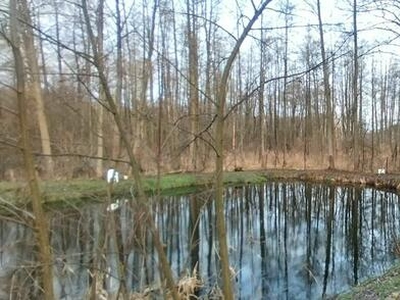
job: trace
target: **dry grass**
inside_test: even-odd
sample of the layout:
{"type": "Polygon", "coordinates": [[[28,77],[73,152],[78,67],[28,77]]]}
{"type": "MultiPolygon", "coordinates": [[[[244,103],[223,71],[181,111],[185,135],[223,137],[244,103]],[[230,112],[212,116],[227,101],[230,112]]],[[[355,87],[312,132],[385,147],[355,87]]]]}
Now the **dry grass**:
{"type": "Polygon", "coordinates": [[[189,300],[190,299],[197,298],[196,296],[196,292],[203,286],[203,282],[200,279],[197,273],[197,267],[195,267],[195,268],[192,273],[193,274],[187,274],[178,281],[177,286],[178,294],[181,300],[182,299],[189,300]]]}
{"type": "MultiPolygon", "coordinates": [[[[267,151],[264,157],[264,166],[261,162],[258,151],[248,150],[241,152],[238,150],[229,150],[225,152],[225,160],[224,167],[225,171],[234,171],[237,167],[244,170],[275,169],[292,169],[303,170],[326,169],[328,166],[328,157],[326,153],[319,153],[320,149],[310,149],[310,154],[304,157],[304,149],[298,147],[292,149],[286,153],[285,164],[283,157],[283,152],[273,150],[267,151]]],[[[192,171],[201,172],[212,172],[215,168],[215,154],[211,151],[199,158],[197,171],[192,169],[192,158],[185,152],[179,154],[164,154],[159,167],[162,174],[192,171]]],[[[157,155],[151,149],[145,148],[146,149],[135,150],[136,156],[145,175],[157,175],[158,165],[157,155]]],[[[384,148],[375,153],[374,163],[372,167],[372,171],[376,171],[377,169],[389,167],[389,172],[400,170],[400,160],[396,161],[391,161],[391,150],[384,148]]],[[[335,156],[335,165],[336,169],[345,170],[349,171],[353,170],[353,158],[351,153],[347,153],[338,150],[335,156]]],[[[70,168],[79,166],[79,162],[67,164],[67,166],[59,166],[53,180],[64,180],[71,179],[72,169],[70,168]]],[[[4,176],[8,184],[15,181],[24,180],[24,172],[22,167],[14,169],[7,170],[13,174],[4,176]]],[[[364,156],[365,161],[360,161],[364,166],[361,171],[371,171],[370,155],[367,150],[364,156]]],[[[130,167],[126,164],[122,164],[118,167],[122,174],[130,174],[130,167]]],[[[362,160],[363,156],[361,152],[359,159],[362,160]]],[[[87,175],[85,179],[93,177],[87,175]]],[[[127,160],[127,157],[120,158],[127,160]]],[[[107,168],[107,164],[103,167],[107,168]]]]}
{"type": "MultiPolygon", "coordinates": [[[[326,168],[328,164],[326,158],[325,160],[318,156],[310,156],[306,158],[305,162],[303,153],[299,152],[291,152],[287,153],[286,158],[286,163],[284,166],[283,154],[282,152],[268,151],[265,156],[266,164],[262,166],[258,153],[251,152],[240,155],[235,155],[231,153],[227,155],[225,165],[226,170],[233,170],[237,166],[241,166],[244,170],[261,169],[273,169],[277,168],[298,169],[300,170],[305,169],[317,169],[326,168]]],[[[347,169],[348,162],[342,162],[341,159],[337,159],[338,168],[341,168],[343,166],[347,169]]]]}
{"type": "MultiPolygon", "coordinates": [[[[195,268],[192,273],[187,273],[184,277],[180,278],[176,285],[176,289],[178,296],[180,300],[199,299],[196,295],[197,291],[203,286],[203,283],[199,277],[197,273],[197,268],[195,268]]],[[[149,287],[140,292],[136,292],[131,294],[129,300],[146,300],[162,298],[163,294],[164,294],[162,288],[149,288],[149,287]]],[[[166,299],[172,299],[172,298],[167,290],[166,299]]]]}
{"type": "MultiPolygon", "coordinates": [[[[272,169],[286,169],[309,170],[324,169],[328,168],[328,156],[317,153],[312,153],[304,158],[303,150],[293,151],[287,152],[285,165],[283,158],[283,152],[275,151],[268,151],[265,156],[266,164],[262,166],[258,152],[247,152],[242,154],[230,152],[226,154],[225,166],[225,170],[229,171],[233,171],[236,167],[240,167],[245,170],[272,169]]],[[[363,170],[376,172],[377,169],[382,168],[386,168],[386,161],[388,160],[389,167],[389,172],[397,171],[395,162],[390,162],[390,151],[381,152],[376,157],[371,171],[371,163],[365,158],[363,170]]],[[[335,168],[340,170],[351,171],[353,170],[353,159],[351,154],[346,154],[342,152],[338,152],[335,156],[335,168]]]]}

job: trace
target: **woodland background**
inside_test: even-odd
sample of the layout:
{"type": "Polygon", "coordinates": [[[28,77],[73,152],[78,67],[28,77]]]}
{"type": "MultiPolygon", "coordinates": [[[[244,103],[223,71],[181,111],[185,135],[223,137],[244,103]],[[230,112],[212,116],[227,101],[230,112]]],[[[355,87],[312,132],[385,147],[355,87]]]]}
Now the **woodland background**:
{"type": "MultiPolygon", "coordinates": [[[[45,178],[101,177],[109,166],[129,173],[129,161],[113,116],[119,114],[135,155],[143,172],[211,171],[214,167],[216,128],[217,90],[227,58],[241,31],[254,11],[251,1],[193,0],[86,1],[89,20],[84,15],[82,2],[49,0],[18,0],[18,17],[23,27],[20,33],[29,113],[28,126],[38,173],[45,178]],[[99,70],[103,70],[112,96],[117,106],[115,111],[108,103],[99,70]],[[100,60],[94,59],[94,52],[99,54],[100,60]]],[[[397,51],[400,23],[400,1],[356,1],[274,0],[254,26],[233,65],[228,83],[224,135],[225,169],[281,167],[296,168],[334,168],[373,172],[383,167],[392,172],[399,171],[400,67],[397,51]]],[[[7,1],[0,1],[0,180],[15,180],[21,178],[24,172],[20,144],[14,62],[10,45],[9,32],[10,15],[7,1]]]]}

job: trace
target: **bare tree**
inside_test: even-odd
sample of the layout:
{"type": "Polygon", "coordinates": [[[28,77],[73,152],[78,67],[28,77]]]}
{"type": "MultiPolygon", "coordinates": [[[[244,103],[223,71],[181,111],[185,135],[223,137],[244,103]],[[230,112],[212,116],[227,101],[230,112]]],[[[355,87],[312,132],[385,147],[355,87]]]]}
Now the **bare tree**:
{"type": "Polygon", "coordinates": [[[288,50],[289,28],[289,23],[294,6],[289,2],[291,1],[287,0],[284,7],[285,17],[285,24],[284,47],[284,58],[283,56],[284,63],[284,67],[283,90],[282,94],[283,102],[283,129],[282,127],[283,133],[283,156],[282,167],[286,167],[287,162],[287,158],[288,134],[287,126],[288,120],[287,114],[288,104],[288,89],[287,91],[288,85],[288,50]]]}
{"type": "Polygon", "coordinates": [[[335,169],[334,148],[334,109],[332,108],[331,89],[329,81],[329,67],[328,62],[326,57],[325,46],[323,25],[322,21],[321,12],[321,7],[320,0],[317,0],[317,10],[319,25],[320,44],[321,54],[323,69],[324,93],[325,100],[327,107],[326,111],[327,117],[327,135],[328,155],[329,169],[335,169]]]}
{"type": "Polygon", "coordinates": [[[358,118],[358,102],[359,98],[358,95],[359,91],[358,86],[359,68],[358,47],[358,42],[357,19],[357,0],[353,0],[353,43],[354,41],[353,48],[354,46],[353,53],[353,65],[354,63],[353,72],[353,80],[352,84],[353,98],[352,114],[353,134],[353,160],[354,170],[358,170],[360,166],[359,167],[360,162],[359,157],[359,136],[360,126],[358,118]]]}
{"type": "MultiPolygon", "coordinates": [[[[187,12],[187,36],[189,52],[189,79],[188,83],[189,87],[189,99],[191,126],[190,124],[192,134],[196,135],[199,130],[199,95],[198,62],[198,42],[197,33],[198,29],[197,14],[197,1],[186,0],[187,12]]],[[[198,154],[199,144],[198,139],[196,139],[189,145],[189,156],[191,160],[190,168],[194,170],[198,170],[198,154]]]]}
{"type": "Polygon", "coordinates": [[[37,114],[41,138],[42,151],[45,156],[45,166],[46,174],[50,179],[53,175],[53,161],[51,155],[52,154],[50,137],[45,110],[44,102],[41,85],[40,74],[40,70],[38,64],[38,57],[34,42],[34,36],[33,25],[29,8],[26,0],[20,0],[19,4],[21,7],[22,17],[24,21],[23,41],[30,77],[30,85],[32,89],[32,94],[36,102],[37,114]]]}
{"type": "Polygon", "coordinates": [[[216,103],[217,108],[216,129],[216,143],[215,147],[216,153],[216,167],[215,171],[216,179],[216,193],[215,206],[220,258],[221,258],[222,275],[223,283],[223,293],[226,300],[234,299],[231,281],[229,259],[223,206],[223,175],[224,153],[224,141],[225,109],[227,90],[228,81],[231,69],[235,59],[239,52],[240,48],[251,29],[254,23],[255,23],[271,0],[267,0],[262,3],[260,8],[256,9],[253,16],[248,23],[241,34],[230,54],[223,70],[221,81],[219,82],[216,103]]]}
{"type": "Polygon", "coordinates": [[[20,21],[21,15],[18,9],[18,0],[10,0],[10,37],[9,41],[12,49],[15,64],[16,86],[16,91],[17,95],[21,141],[21,148],[25,165],[26,175],[29,186],[34,216],[34,225],[38,248],[41,273],[42,286],[43,290],[43,299],[50,300],[54,300],[52,253],[50,245],[49,232],[47,220],[42,207],[42,199],[38,181],[36,174],[28,132],[27,99],[26,94],[24,64],[20,44],[20,36],[22,25],[20,21]]]}
{"type": "MultiPolygon", "coordinates": [[[[96,19],[97,37],[95,45],[92,44],[92,48],[96,47],[101,55],[99,57],[99,62],[104,69],[104,56],[102,53],[104,52],[103,48],[104,38],[104,0],[99,0],[96,13],[96,19]]],[[[103,105],[98,105],[96,110],[97,110],[97,147],[97,151],[96,155],[99,157],[103,157],[104,151],[104,132],[103,128],[104,124],[104,109],[103,105]]],[[[99,159],[96,164],[96,174],[100,179],[103,174],[103,160],[99,159]]],[[[99,79],[98,86],[98,92],[100,97],[100,101],[104,101],[105,96],[104,87],[99,79]]]]}
{"type": "Polygon", "coordinates": [[[139,203],[144,212],[149,229],[160,260],[160,268],[173,299],[178,299],[178,297],[171,269],[166,256],[163,245],[161,242],[159,232],[154,223],[151,216],[150,211],[147,205],[146,196],[143,188],[140,167],[138,162],[136,159],[130,144],[124,123],[118,111],[117,106],[111,92],[105,73],[103,64],[101,58],[103,54],[99,50],[97,46],[96,41],[91,24],[89,12],[86,0],[82,0],[82,9],[89,39],[92,46],[94,67],[96,68],[99,77],[100,83],[104,91],[105,99],[112,115],[121,137],[122,143],[128,155],[132,170],[132,175],[134,179],[136,189],[139,203]]]}
{"type": "MultiPolygon", "coordinates": [[[[265,79],[267,54],[266,47],[267,40],[265,37],[265,31],[261,27],[260,34],[260,80],[259,101],[258,105],[259,111],[259,121],[260,143],[260,149],[259,156],[261,163],[261,165],[264,169],[267,165],[267,161],[266,140],[267,128],[266,124],[265,115],[265,103],[264,105],[265,97],[265,79]]],[[[261,15],[261,25],[263,22],[263,18],[261,15]]]]}

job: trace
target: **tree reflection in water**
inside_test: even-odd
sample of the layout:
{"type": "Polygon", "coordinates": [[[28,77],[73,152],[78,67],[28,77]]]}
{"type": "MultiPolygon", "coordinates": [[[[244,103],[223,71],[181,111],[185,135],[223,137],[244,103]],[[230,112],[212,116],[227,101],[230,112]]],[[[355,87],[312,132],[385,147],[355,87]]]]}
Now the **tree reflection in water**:
{"type": "MultiPolygon", "coordinates": [[[[351,187],[338,187],[297,183],[273,183],[227,188],[225,209],[230,257],[238,299],[317,299],[344,291],[354,284],[385,271],[396,260],[392,250],[400,226],[399,197],[392,193],[351,187]]],[[[121,277],[125,280],[127,289],[133,291],[143,291],[147,286],[155,287],[160,286],[157,256],[144,224],[143,216],[132,201],[123,205],[120,210],[109,214],[103,206],[92,205],[76,210],[49,213],[51,225],[51,239],[54,253],[55,287],[59,298],[70,299],[84,299],[92,282],[102,278],[101,287],[113,294],[118,293],[121,277]],[[103,275],[95,278],[94,273],[103,275]]],[[[170,262],[177,278],[191,272],[196,269],[201,276],[205,286],[202,298],[219,283],[219,269],[212,190],[185,196],[167,197],[158,203],[153,203],[153,216],[161,234],[170,262]]],[[[27,227],[7,221],[0,221],[0,298],[5,298],[13,287],[17,299],[34,299],[36,294],[34,281],[36,268],[32,231],[27,227]]]]}

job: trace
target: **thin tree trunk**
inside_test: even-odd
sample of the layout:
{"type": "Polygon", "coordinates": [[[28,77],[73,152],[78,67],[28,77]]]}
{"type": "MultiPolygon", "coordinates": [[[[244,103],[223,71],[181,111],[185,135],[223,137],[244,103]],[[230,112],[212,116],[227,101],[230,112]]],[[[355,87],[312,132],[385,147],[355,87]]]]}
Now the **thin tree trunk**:
{"type": "Polygon", "coordinates": [[[30,144],[28,132],[28,118],[27,113],[24,66],[20,46],[19,33],[21,25],[18,20],[17,5],[18,0],[10,0],[10,41],[15,63],[17,102],[18,100],[19,117],[21,140],[22,149],[28,183],[32,200],[32,205],[34,216],[35,234],[37,239],[41,273],[43,284],[43,299],[50,300],[54,299],[52,263],[52,253],[50,245],[48,223],[42,207],[42,200],[38,180],[36,175],[32,153],[32,149],[30,144]]]}
{"type": "MultiPolygon", "coordinates": [[[[104,27],[104,0],[99,0],[99,1],[96,13],[97,18],[96,22],[97,26],[97,44],[92,46],[92,48],[97,47],[99,53],[103,53],[104,27]]],[[[103,157],[104,151],[104,133],[103,129],[104,119],[104,110],[103,105],[97,105],[97,157],[103,157]]],[[[101,178],[103,174],[103,159],[98,159],[96,163],[96,177],[101,178]]],[[[101,102],[105,98],[105,94],[104,89],[100,81],[98,88],[99,90],[100,100],[101,102]]],[[[104,65],[104,59],[101,55],[99,64],[104,65]]]]}
{"type": "MultiPolygon", "coordinates": [[[[116,48],[117,53],[116,68],[117,76],[116,81],[116,85],[115,100],[119,110],[121,110],[122,104],[123,75],[122,52],[122,32],[123,30],[121,18],[120,0],[115,0],[116,20],[116,30],[117,36],[116,34],[117,42],[116,48]]],[[[112,156],[118,158],[120,151],[119,147],[120,145],[120,139],[117,128],[115,128],[115,133],[113,134],[112,147],[112,156]]]]}
{"type": "Polygon", "coordinates": [[[227,84],[231,68],[241,46],[251,29],[253,25],[271,0],[269,0],[262,3],[260,9],[258,9],[241,34],[229,56],[223,71],[221,80],[218,87],[217,100],[216,137],[216,171],[216,196],[215,203],[217,231],[218,235],[219,251],[221,262],[223,286],[222,287],[225,300],[230,300],[234,299],[231,281],[229,259],[228,248],[226,236],[226,232],[224,215],[223,190],[223,183],[224,143],[225,110],[227,91],[227,84]]]}
{"type": "MultiPolygon", "coordinates": [[[[140,105],[139,107],[141,111],[140,113],[139,120],[137,137],[139,138],[139,142],[143,141],[145,137],[145,119],[143,116],[144,111],[147,105],[147,92],[148,88],[152,75],[152,60],[154,49],[155,37],[156,15],[158,8],[159,4],[159,0],[154,0],[151,19],[150,29],[146,33],[146,29],[144,25],[144,37],[148,37],[148,41],[145,40],[143,43],[143,57],[144,57],[142,69],[142,83],[140,97],[140,105]],[[145,51],[147,47],[147,52],[145,51]]],[[[145,8],[145,4],[143,4],[143,17],[145,17],[145,8]]],[[[150,89],[150,94],[152,91],[150,89]]]]}
{"type": "MultiPolygon", "coordinates": [[[[47,74],[46,62],[45,55],[43,47],[43,38],[40,36],[42,35],[40,31],[39,36],[39,44],[41,63],[41,67],[43,79],[44,89],[47,93],[49,90],[49,83],[48,79],[47,74]]],[[[38,28],[41,28],[40,22],[40,18],[38,16],[38,28]]]]}
{"type": "MultiPolygon", "coordinates": [[[[97,108],[97,123],[96,121],[97,128],[96,132],[97,138],[97,143],[96,156],[100,158],[103,157],[104,153],[104,146],[103,133],[104,113],[104,109],[102,105],[97,105],[96,110],[97,108]]],[[[99,158],[96,162],[96,177],[100,178],[102,177],[104,172],[103,169],[103,160],[99,158]]],[[[102,88],[100,87],[99,86],[101,98],[102,97],[104,97],[104,93],[102,88]]]]}
{"type": "Polygon", "coordinates": [[[191,134],[195,137],[189,147],[190,163],[190,169],[196,171],[198,168],[198,152],[199,144],[196,136],[199,130],[199,99],[198,92],[199,88],[198,77],[198,49],[197,32],[196,9],[197,4],[193,1],[187,0],[187,26],[188,34],[189,56],[189,107],[190,105],[191,134]]]}
{"type": "Polygon", "coordinates": [[[146,222],[149,227],[154,245],[155,245],[160,261],[160,266],[161,272],[166,282],[173,299],[179,299],[175,286],[172,271],[166,256],[163,245],[160,239],[160,234],[153,221],[151,215],[150,210],[147,204],[147,198],[144,192],[139,164],[135,157],[127,135],[126,128],[118,112],[115,101],[112,96],[105,74],[101,59],[102,55],[96,46],[96,40],[91,25],[90,18],[87,6],[87,0],[82,0],[82,8],[87,29],[89,39],[92,45],[93,53],[93,61],[96,68],[97,69],[100,82],[104,90],[106,101],[113,116],[121,137],[122,143],[128,155],[132,170],[132,174],[134,181],[137,194],[137,198],[140,206],[143,210],[146,217],[146,222]]]}
{"type": "Polygon", "coordinates": [[[353,128],[353,161],[354,169],[356,172],[359,168],[359,135],[358,112],[358,78],[359,74],[358,53],[358,45],[357,22],[357,0],[353,0],[353,29],[354,33],[353,34],[354,38],[353,61],[354,65],[353,80],[353,112],[352,116],[353,128]]]}
{"type": "Polygon", "coordinates": [[[370,172],[373,172],[374,168],[375,154],[375,129],[376,125],[375,121],[376,109],[376,96],[375,75],[375,65],[373,60],[371,70],[371,122],[372,120],[371,129],[371,155],[370,168],[370,172]]]}
{"type": "Polygon", "coordinates": [[[41,140],[42,151],[45,156],[44,160],[45,162],[46,177],[52,178],[53,174],[53,160],[51,156],[52,152],[51,150],[50,137],[45,110],[44,101],[41,88],[41,83],[39,75],[40,73],[37,57],[37,52],[34,43],[34,35],[32,27],[32,22],[28,5],[26,0],[19,0],[23,14],[23,18],[25,23],[23,38],[24,46],[30,74],[32,90],[32,94],[36,102],[37,112],[37,116],[39,125],[41,140]]]}
{"type": "Polygon", "coordinates": [[[60,31],[59,12],[59,4],[54,0],[52,2],[52,3],[54,7],[55,19],[56,34],[56,38],[57,44],[56,43],[57,51],[57,61],[58,71],[60,78],[60,80],[63,76],[62,65],[62,55],[61,50],[60,35],[60,31]]]}
{"type": "Polygon", "coordinates": [[[324,37],[322,20],[321,13],[321,9],[320,0],[317,0],[317,5],[319,25],[320,43],[321,54],[323,66],[324,95],[327,108],[326,115],[327,113],[327,134],[328,156],[328,169],[335,169],[334,150],[334,127],[333,123],[334,119],[332,106],[331,91],[329,80],[329,68],[328,63],[326,58],[324,37]]]}
{"type": "Polygon", "coordinates": [[[283,128],[282,126],[283,134],[283,155],[282,168],[286,167],[287,161],[286,162],[287,150],[287,122],[287,86],[288,64],[288,36],[289,22],[289,18],[288,14],[290,13],[289,8],[289,0],[287,0],[285,10],[286,8],[285,15],[285,26],[284,49],[284,68],[283,91],[283,117],[282,115],[283,123],[283,128]]]}
{"type": "MultiPolygon", "coordinates": [[[[259,160],[261,161],[261,165],[264,169],[267,165],[266,146],[266,122],[265,117],[264,100],[265,76],[266,68],[265,68],[266,44],[265,46],[266,40],[264,34],[265,34],[264,30],[261,30],[260,35],[261,40],[260,43],[260,84],[259,101],[258,105],[259,111],[259,123],[260,141],[259,160]]],[[[261,24],[263,23],[263,19],[261,15],[261,24]]]]}

